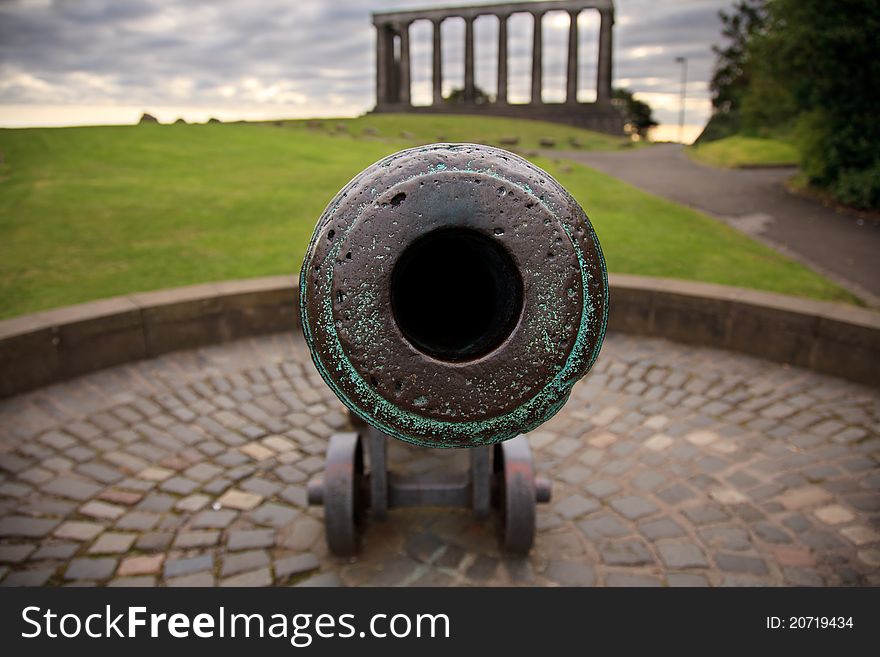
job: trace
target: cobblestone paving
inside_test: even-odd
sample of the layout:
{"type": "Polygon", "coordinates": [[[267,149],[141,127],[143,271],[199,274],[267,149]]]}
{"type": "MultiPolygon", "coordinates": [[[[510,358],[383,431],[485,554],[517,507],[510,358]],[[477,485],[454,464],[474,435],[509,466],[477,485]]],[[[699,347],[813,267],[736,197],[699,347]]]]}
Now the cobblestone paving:
{"type": "MultiPolygon", "coordinates": [[[[880,576],[880,393],[871,389],[737,355],[658,340],[611,335],[592,374],[578,385],[563,412],[530,436],[539,471],[555,479],[554,502],[539,509],[537,546],[528,559],[509,559],[498,551],[494,526],[475,522],[467,512],[412,510],[392,512],[389,521],[369,526],[359,558],[341,561],[326,554],[320,509],[306,508],[305,482],[322,467],[327,436],[348,424],[342,408],[314,371],[302,341],[288,335],[248,340],[116,368],[0,402],[0,585],[212,586],[275,585],[878,585],[880,576]]],[[[389,452],[394,469],[423,472],[464,466],[466,453],[411,448],[395,442],[389,452]]]]}

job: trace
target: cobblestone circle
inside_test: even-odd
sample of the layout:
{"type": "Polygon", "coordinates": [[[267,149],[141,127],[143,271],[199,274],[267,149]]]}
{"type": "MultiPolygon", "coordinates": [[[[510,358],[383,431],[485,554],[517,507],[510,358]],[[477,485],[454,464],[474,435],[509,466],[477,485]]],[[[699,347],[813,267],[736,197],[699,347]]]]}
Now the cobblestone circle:
{"type": "MultiPolygon", "coordinates": [[[[349,426],[346,413],[315,372],[301,338],[279,335],[191,351],[115,368],[0,402],[0,585],[225,586],[276,585],[606,585],[610,586],[879,585],[880,573],[880,394],[872,389],[730,353],[651,339],[611,335],[593,372],[577,386],[563,411],[530,436],[539,473],[555,479],[553,503],[539,507],[537,544],[528,558],[510,558],[499,552],[494,524],[476,522],[468,512],[422,509],[391,512],[389,521],[368,526],[361,556],[346,561],[329,556],[324,543],[321,509],[306,507],[305,481],[321,469],[328,436],[349,426]]],[[[389,452],[393,470],[418,472],[466,467],[468,454],[409,447],[394,441],[389,452]]]]}

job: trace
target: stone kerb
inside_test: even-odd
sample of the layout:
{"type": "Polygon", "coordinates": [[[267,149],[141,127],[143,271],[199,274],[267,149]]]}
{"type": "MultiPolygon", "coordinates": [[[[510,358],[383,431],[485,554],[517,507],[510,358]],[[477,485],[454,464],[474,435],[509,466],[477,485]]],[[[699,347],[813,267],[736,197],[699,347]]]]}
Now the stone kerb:
{"type": "Polygon", "coordinates": [[[139,359],[155,357],[173,350],[192,348],[250,336],[298,329],[298,288],[294,277],[280,276],[193,286],[137,294],[46,311],[0,322],[0,397],[8,396],[100,369],[139,359]]]}
{"type": "Polygon", "coordinates": [[[880,314],[850,306],[711,284],[624,275],[611,275],[610,330],[667,338],[680,342],[722,348],[804,368],[874,386],[880,385],[880,314]]]}
{"type": "MultiPolygon", "coordinates": [[[[111,366],[167,353],[257,335],[298,330],[298,287],[294,277],[282,276],[201,285],[123,296],[0,321],[0,397],[5,397],[111,366]]],[[[686,343],[722,348],[804,368],[874,386],[880,385],[880,313],[847,306],[710,284],[612,274],[609,330],[660,337],[686,343]]]]}

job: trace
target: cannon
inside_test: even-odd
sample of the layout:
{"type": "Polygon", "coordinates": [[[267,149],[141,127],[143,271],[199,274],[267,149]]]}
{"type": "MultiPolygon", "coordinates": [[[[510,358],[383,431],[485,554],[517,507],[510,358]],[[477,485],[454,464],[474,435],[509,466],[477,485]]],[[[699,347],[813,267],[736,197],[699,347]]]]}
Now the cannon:
{"type": "Polygon", "coordinates": [[[436,144],[400,151],[363,170],[336,195],[317,222],[300,274],[300,309],[304,336],[320,375],[348,409],[357,431],[334,434],[329,441],[324,476],[309,483],[309,502],[324,505],[327,542],[333,554],[354,554],[364,518],[384,519],[388,509],[409,506],[467,507],[483,518],[495,509],[500,513],[502,546],[509,552],[527,553],[533,543],[536,503],[550,500],[551,483],[536,477],[526,434],[550,418],[566,403],[572,387],[594,364],[604,339],[608,307],[607,273],[600,245],[587,216],[572,196],[549,174],[511,152],[477,144],[436,144]],[[391,438],[430,448],[471,448],[470,469],[444,479],[396,476],[387,468],[387,440],[391,438]]]}

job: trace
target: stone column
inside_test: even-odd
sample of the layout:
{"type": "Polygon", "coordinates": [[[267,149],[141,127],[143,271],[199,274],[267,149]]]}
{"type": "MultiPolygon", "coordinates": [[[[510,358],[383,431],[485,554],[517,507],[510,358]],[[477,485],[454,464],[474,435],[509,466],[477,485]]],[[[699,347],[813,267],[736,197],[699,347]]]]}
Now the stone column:
{"type": "Polygon", "coordinates": [[[579,10],[569,10],[570,24],[568,43],[567,66],[567,76],[566,99],[566,103],[577,103],[578,81],[578,20],[579,10]]]}
{"type": "Polygon", "coordinates": [[[534,21],[533,34],[532,61],[531,92],[531,104],[542,104],[542,74],[543,70],[542,61],[542,26],[543,12],[534,12],[533,17],[534,21]]]}
{"type": "Polygon", "coordinates": [[[400,31],[400,94],[399,101],[406,106],[411,106],[411,85],[410,81],[411,75],[409,36],[409,23],[401,23],[399,27],[400,31]]]}
{"type": "Polygon", "coordinates": [[[387,60],[387,101],[390,105],[399,103],[400,85],[400,62],[395,42],[398,35],[396,26],[389,23],[386,31],[388,59],[387,60]]]}
{"type": "Polygon", "coordinates": [[[464,98],[465,102],[472,102],[475,100],[474,57],[474,44],[473,17],[465,17],[465,60],[464,83],[464,98]]]}
{"type": "Polygon", "coordinates": [[[500,104],[506,104],[508,101],[508,25],[509,14],[501,14],[497,17],[499,21],[498,42],[497,95],[496,102],[500,104]]]}
{"type": "Polygon", "coordinates": [[[376,102],[377,106],[387,104],[389,95],[389,82],[388,78],[389,68],[389,54],[387,32],[387,27],[383,24],[375,24],[376,34],[376,102]]]}
{"type": "Polygon", "coordinates": [[[612,10],[600,10],[601,20],[600,28],[598,62],[597,87],[597,103],[610,103],[612,96],[612,50],[613,46],[612,35],[614,18],[612,10]]]}
{"type": "Polygon", "coordinates": [[[441,31],[442,19],[436,19],[432,21],[433,25],[433,48],[432,71],[433,95],[433,105],[442,105],[442,36],[441,31]]]}

